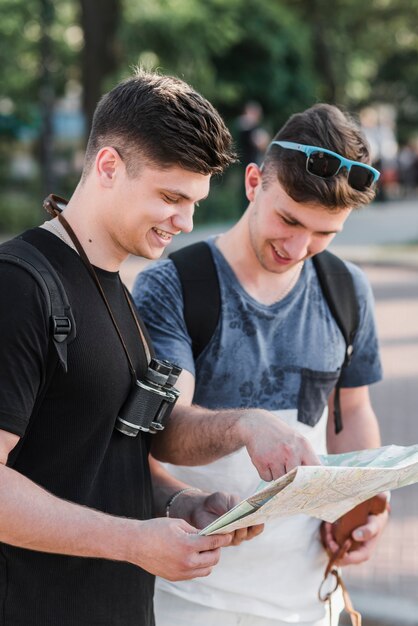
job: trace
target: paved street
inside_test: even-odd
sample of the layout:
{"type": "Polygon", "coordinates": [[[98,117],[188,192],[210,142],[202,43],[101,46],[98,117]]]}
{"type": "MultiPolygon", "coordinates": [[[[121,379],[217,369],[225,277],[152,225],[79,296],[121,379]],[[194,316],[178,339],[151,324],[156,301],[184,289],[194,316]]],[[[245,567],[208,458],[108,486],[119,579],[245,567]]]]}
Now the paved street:
{"type": "MultiPolygon", "coordinates": [[[[376,313],[383,359],[385,379],[371,389],[372,399],[381,423],[383,444],[409,445],[418,443],[418,246],[404,246],[405,242],[418,242],[418,201],[400,203],[389,203],[364,209],[351,216],[342,234],[338,236],[332,248],[344,258],[354,260],[362,265],[372,284],[376,299],[376,313]]],[[[347,569],[345,577],[356,605],[363,612],[364,626],[418,626],[418,484],[393,492],[391,521],[373,558],[369,563],[347,569]]],[[[195,230],[191,235],[177,237],[175,248],[224,229],[222,226],[195,230]]],[[[123,277],[130,284],[139,268],[145,265],[144,261],[129,259],[123,269],[123,277]]]]}
{"type": "MultiPolygon", "coordinates": [[[[399,203],[389,203],[371,207],[353,214],[349,219],[343,232],[335,241],[334,250],[344,258],[358,261],[369,277],[376,300],[376,313],[384,371],[384,380],[371,388],[372,400],[381,424],[383,444],[409,445],[418,443],[418,245],[418,200],[399,203]]],[[[418,484],[393,492],[391,520],[373,558],[369,563],[347,569],[345,576],[357,605],[367,618],[365,625],[418,626],[418,484]]]]}
{"type": "MultiPolygon", "coordinates": [[[[373,286],[376,299],[376,310],[385,378],[371,389],[373,403],[380,420],[383,444],[409,445],[418,443],[418,268],[380,266],[363,266],[373,286]]],[[[418,485],[414,485],[393,492],[391,520],[373,558],[369,563],[349,568],[345,577],[349,588],[358,592],[354,595],[358,607],[364,606],[364,611],[377,618],[376,624],[418,625],[418,485]],[[393,622],[394,614],[398,618],[393,622]]]]}

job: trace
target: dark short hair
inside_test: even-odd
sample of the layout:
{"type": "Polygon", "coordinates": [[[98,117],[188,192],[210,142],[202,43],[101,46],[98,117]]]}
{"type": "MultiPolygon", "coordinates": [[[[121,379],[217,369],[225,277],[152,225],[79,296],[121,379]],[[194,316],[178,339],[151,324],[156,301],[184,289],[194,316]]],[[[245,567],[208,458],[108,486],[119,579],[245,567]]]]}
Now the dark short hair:
{"type": "MultiPolygon", "coordinates": [[[[288,195],[297,202],[316,204],[335,211],[367,204],[373,200],[375,193],[373,188],[358,192],[349,185],[344,171],[333,177],[326,179],[318,178],[306,172],[306,155],[300,152],[283,148],[273,144],[267,151],[263,166],[263,177],[265,186],[273,180],[278,180],[288,195]]],[[[277,133],[273,140],[289,141],[326,148],[352,160],[356,160],[367,164],[371,162],[369,145],[358,124],[352,117],[335,106],[322,103],[315,105],[301,113],[294,114],[277,133]]]]}
{"type": "Polygon", "coordinates": [[[88,174],[99,150],[106,145],[114,147],[118,152],[125,163],[129,175],[135,176],[144,162],[162,168],[176,165],[191,171],[204,174],[221,174],[227,166],[236,160],[232,147],[232,138],[221,117],[213,106],[190,86],[180,79],[138,69],[133,76],[123,81],[102,97],[96,108],[86,151],[83,178],[88,174]]]}

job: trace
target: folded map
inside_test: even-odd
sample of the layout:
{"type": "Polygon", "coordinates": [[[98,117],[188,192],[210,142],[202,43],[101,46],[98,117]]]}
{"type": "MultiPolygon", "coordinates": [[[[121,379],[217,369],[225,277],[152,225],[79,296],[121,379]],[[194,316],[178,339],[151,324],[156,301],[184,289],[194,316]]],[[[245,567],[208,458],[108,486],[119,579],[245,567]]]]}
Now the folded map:
{"type": "Polygon", "coordinates": [[[325,521],[332,522],[361,502],[383,491],[391,490],[418,482],[418,445],[405,447],[390,445],[384,447],[333,455],[324,455],[320,457],[322,465],[314,466],[298,466],[277,480],[267,483],[263,481],[255,493],[241,502],[228,512],[199,532],[204,535],[228,532],[255,524],[264,523],[273,518],[301,514],[310,515],[325,521]]]}

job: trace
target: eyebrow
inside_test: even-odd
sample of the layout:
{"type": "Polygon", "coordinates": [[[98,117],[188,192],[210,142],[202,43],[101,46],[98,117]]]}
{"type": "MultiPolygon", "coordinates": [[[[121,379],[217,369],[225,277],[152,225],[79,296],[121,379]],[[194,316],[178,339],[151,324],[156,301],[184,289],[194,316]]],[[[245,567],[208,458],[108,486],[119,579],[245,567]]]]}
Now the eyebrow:
{"type": "MultiPolygon", "coordinates": [[[[186,200],[191,201],[191,197],[186,194],[182,191],[177,189],[166,188],[162,188],[160,192],[167,193],[178,196],[186,200]]],[[[206,199],[209,195],[207,193],[205,196],[199,199],[199,201],[206,199]]]]}
{"type": "MultiPolygon", "coordinates": [[[[308,228],[306,226],[285,209],[279,209],[279,211],[284,217],[290,221],[294,222],[295,227],[296,226],[300,226],[304,228],[308,228]]],[[[341,232],[341,228],[336,230],[322,231],[314,231],[320,234],[326,235],[330,235],[337,234],[341,232]]]]}

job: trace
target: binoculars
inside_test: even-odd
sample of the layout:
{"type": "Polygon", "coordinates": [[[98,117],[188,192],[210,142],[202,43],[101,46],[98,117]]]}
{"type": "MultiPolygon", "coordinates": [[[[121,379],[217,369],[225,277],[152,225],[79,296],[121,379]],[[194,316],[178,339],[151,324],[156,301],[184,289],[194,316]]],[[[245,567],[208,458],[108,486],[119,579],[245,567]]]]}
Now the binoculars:
{"type": "Polygon", "coordinates": [[[143,380],[137,380],[127,399],[120,410],[116,420],[115,428],[120,432],[131,437],[136,437],[140,431],[154,434],[164,429],[167,420],[180,394],[174,386],[182,370],[176,365],[164,360],[151,359],[143,380]]]}

